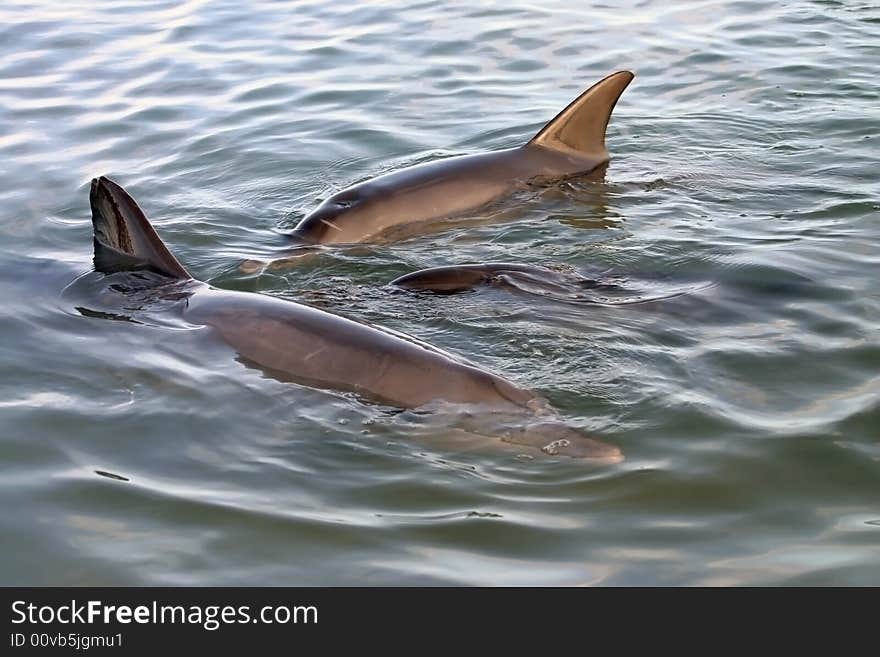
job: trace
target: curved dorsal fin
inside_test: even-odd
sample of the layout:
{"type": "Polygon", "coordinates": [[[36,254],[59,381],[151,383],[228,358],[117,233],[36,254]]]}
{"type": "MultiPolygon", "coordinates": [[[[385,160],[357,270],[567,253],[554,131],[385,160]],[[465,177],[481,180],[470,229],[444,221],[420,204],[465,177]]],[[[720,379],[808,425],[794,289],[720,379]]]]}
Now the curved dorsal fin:
{"type": "Polygon", "coordinates": [[[90,194],[94,235],[96,269],[109,272],[119,268],[149,267],[165,275],[182,279],[190,279],[190,275],[165,246],[139,206],[123,188],[105,176],[92,180],[90,194]]]}
{"type": "Polygon", "coordinates": [[[608,76],[596,83],[573,101],[541,130],[529,143],[557,150],[573,150],[580,154],[607,156],[604,141],[606,128],[611,114],[619,97],[635,76],[630,71],[619,71],[608,76]]]}

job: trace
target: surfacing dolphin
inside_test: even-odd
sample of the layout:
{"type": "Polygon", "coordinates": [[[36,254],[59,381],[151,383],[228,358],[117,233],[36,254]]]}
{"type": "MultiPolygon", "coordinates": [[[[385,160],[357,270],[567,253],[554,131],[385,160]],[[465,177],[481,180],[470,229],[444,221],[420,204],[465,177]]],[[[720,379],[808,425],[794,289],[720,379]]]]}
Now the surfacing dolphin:
{"type": "Polygon", "coordinates": [[[600,273],[599,278],[589,278],[569,266],[554,268],[529,264],[488,262],[441,266],[418,270],[399,277],[388,283],[391,287],[420,293],[451,294],[474,291],[481,287],[497,287],[561,301],[609,306],[638,305],[673,299],[713,285],[709,283],[675,285],[654,281],[647,285],[616,276],[609,276],[608,272],[600,273]]]}
{"type": "Polygon", "coordinates": [[[562,271],[542,266],[513,263],[474,263],[427,268],[403,275],[391,281],[388,285],[409,290],[442,294],[453,294],[472,290],[480,286],[510,287],[527,291],[534,289],[580,299],[588,298],[583,293],[588,290],[619,290],[620,286],[585,277],[573,271],[562,271]]]}
{"type": "Polygon", "coordinates": [[[417,165],[361,182],[330,197],[296,225],[292,235],[300,244],[335,244],[371,241],[397,226],[453,217],[478,209],[526,184],[551,181],[591,171],[610,160],[605,145],[605,133],[611,113],[619,97],[634,77],[628,70],[612,74],[592,86],[570,104],[523,146],[511,149],[445,158],[417,165]]]}
{"type": "Polygon", "coordinates": [[[134,283],[150,287],[145,291],[159,299],[175,299],[188,324],[209,326],[246,361],[279,378],[319,388],[353,392],[362,398],[406,409],[428,407],[437,402],[467,406],[465,430],[515,444],[539,449],[546,453],[618,463],[623,458],[618,448],[586,436],[563,422],[545,400],[497,375],[407,335],[355,321],[304,305],[256,293],[219,290],[194,279],[168,250],[136,202],[122,187],[104,177],[92,181],[90,196],[94,232],[95,268],[106,273],[127,269],[150,269],[160,277],[139,277],[134,283]]]}

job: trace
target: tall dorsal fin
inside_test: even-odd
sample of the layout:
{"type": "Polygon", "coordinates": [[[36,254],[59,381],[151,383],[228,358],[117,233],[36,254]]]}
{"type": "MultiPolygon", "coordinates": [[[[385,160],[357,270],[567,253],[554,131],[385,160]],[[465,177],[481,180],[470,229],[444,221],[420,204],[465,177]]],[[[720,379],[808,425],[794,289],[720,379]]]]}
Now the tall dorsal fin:
{"type": "Polygon", "coordinates": [[[619,97],[635,76],[630,71],[618,71],[601,80],[588,89],[572,102],[540,131],[529,143],[552,149],[566,151],[574,151],[580,154],[606,156],[605,133],[610,116],[619,97]]]}
{"type": "Polygon", "coordinates": [[[122,268],[149,267],[163,274],[176,278],[188,279],[192,277],[166,247],[134,199],[120,186],[105,176],[92,180],[90,193],[95,249],[95,268],[101,271],[111,271],[122,268]]]}

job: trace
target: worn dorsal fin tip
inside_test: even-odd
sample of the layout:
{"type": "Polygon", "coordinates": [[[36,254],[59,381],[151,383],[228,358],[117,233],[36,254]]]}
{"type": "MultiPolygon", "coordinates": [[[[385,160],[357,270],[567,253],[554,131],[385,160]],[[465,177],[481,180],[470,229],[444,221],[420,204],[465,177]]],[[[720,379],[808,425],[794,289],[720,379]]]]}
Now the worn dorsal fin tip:
{"type": "Polygon", "coordinates": [[[607,156],[605,145],[605,133],[609,119],[618,99],[634,77],[633,73],[627,70],[622,70],[609,75],[592,86],[575,99],[553,119],[542,128],[529,143],[556,150],[573,151],[579,154],[595,156],[607,156]]]}
{"type": "Polygon", "coordinates": [[[101,176],[91,181],[90,196],[95,247],[95,264],[97,269],[108,272],[120,269],[147,267],[174,278],[187,279],[192,277],[167,248],[135,200],[119,185],[105,176],[101,176]]]}

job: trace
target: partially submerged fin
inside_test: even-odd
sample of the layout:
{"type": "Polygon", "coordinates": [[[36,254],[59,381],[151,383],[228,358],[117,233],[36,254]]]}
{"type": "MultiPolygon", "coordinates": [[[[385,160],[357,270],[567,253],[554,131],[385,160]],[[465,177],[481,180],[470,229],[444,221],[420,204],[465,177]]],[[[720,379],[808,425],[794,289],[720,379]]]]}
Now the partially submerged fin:
{"type": "Polygon", "coordinates": [[[187,279],[192,277],[166,247],[134,199],[120,186],[106,177],[92,179],[90,194],[95,249],[94,262],[96,270],[107,272],[117,271],[121,269],[150,268],[160,273],[174,278],[187,279]]]}
{"type": "Polygon", "coordinates": [[[460,265],[458,266],[447,266],[423,269],[401,276],[390,282],[391,286],[414,290],[449,294],[471,290],[490,281],[492,273],[483,266],[479,265],[460,265]]]}
{"type": "Polygon", "coordinates": [[[511,263],[481,263],[444,266],[419,270],[402,276],[392,281],[389,285],[410,290],[449,294],[473,290],[480,286],[500,286],[511,287],[535,294],[554,294],[566,297],[581,298],[585,289],[610,287],[597,281],[586,278],[575,272],[564,272],[536,265],[527,265],[511,263]]]}
{"type": "Polygon", "coordinates": [[[619,71],[608,76],[592,86],[571,103],[542,129],[529,143],[556,150],[573,151],[581,155],[607,157],[605,146],[605,133],[610,116],[620,95],[634,78],[634,74],[628,71],[619,71]]]}

